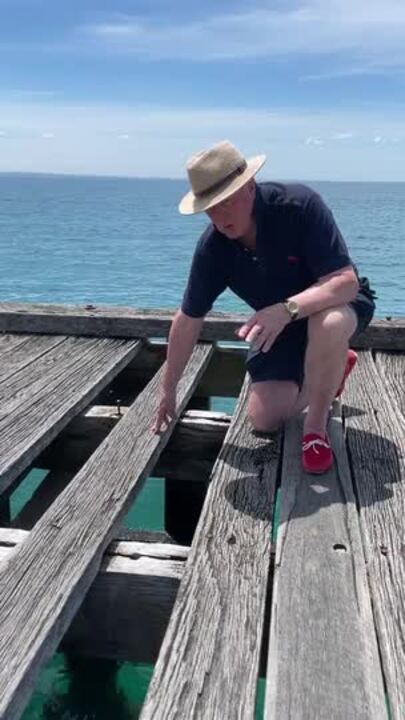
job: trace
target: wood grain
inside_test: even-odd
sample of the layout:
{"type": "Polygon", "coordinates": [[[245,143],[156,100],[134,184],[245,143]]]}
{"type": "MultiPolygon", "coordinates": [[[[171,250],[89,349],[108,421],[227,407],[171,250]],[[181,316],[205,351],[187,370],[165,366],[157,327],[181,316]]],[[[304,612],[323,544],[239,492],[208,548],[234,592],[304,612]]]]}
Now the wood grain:
{"type": "Polygon", "coordinates": [[[375,359],[376,365],[383,383],[387,386],[389,394],[394,397],[396,402],[405,418],[405,353],[384,352],[377,352],[375,359]]]}

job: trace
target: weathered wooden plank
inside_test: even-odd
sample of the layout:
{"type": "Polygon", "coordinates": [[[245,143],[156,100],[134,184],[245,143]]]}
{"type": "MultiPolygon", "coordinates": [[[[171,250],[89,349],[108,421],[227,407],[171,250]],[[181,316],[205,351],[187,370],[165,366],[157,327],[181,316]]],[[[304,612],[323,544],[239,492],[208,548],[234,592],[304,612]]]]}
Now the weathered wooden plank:
{"type": "MultiPolygon", "coordinates": [[[[167,337],[174,311],[158,309],[149,310],[120,307],[88,305],[87,306],[17,303],[2,302],[0,306],[0,332],[10,332],[51,333],[113,337],[137,338],[144,337],[167,337]]],[[[393,318],[389,320],[376,320],[358,337],[353,338],[353,346],[361,348],[375,347],[381,349],[405,349],[405,318],[393,318]]],[[[246,313],[209,313],[202,331],[201,340],[210,342],[218,340],[235,340],[235,332],[246,319],[246,313]]]]}
{"type": "MultiPolygon", "coordinates": [[[[188,547],[157,543],[133,542],[114,542],[107,547],[99,571],[87,594],[85,599],[62,641],[62,649],[82,655],[135,662],[155,662],[166,630],[189,551],[188,547]]],[[[0,563],[13,562],[14,549],[29,537],[30,533],[0,528],[0,563]]]]}
{"type": "Polygon", "coordinates": [[[394,396],[395,400],[403,415],[405,416],[405,353],[396,353],[392,352],[388,353],[377,352],[375,358],[376,366],[385,385],[388,385],[390,394],[394,396]]]}
{"type": "Polygon", "coordinates": [[[403,639],[405,635],[405,574],[403,561],[405,542],[404,509],[405,505],[405,421],[390,383],[384,381],[374,363],[371,353],[367,352],[360,355],[356,371],[350,378],[345,391],[344,417],[351,464],[360,513],[372,599],[380,649],[393,720],[403,719],[405,704],[405,648],[403,639]]]}
{"type": "Polygon", "coordinates": [[[286,423],[280,495],[280,524],[277,540],[268,661],[265,718],[271,720],[282,718],[350,720],[381,720],[385,712],[384,689],[372,616],[358,519],[340,421],[336,417],[330,420],[329,431],[337,464],[329,473],[316,477],[306,475],[301,469],[302,420],[297,418],[286,423]]]}
{"type": "MultiPolygon", "coordinates": [[[[174,422],[159,436],[150,429],[158,408],[161,371],[134,403],[126,415],[32,530],[28,540],[21,545],[14,556],[14,561],[0,570],[0,714],[11,720],[18,717],[26,702],[41,667],[54,651],[98,571],[103,553],[135,495],[173,430],[174,422]]],[[[184,409],[208,361],[211,351],[210,347],[200,345],[196,347],[179,384],[178,393],[179,412],[184,409]]]]}
{"type": "Polygon", "coordinates": [[[279,455],[279,436],[259,437],[252,433],[245,415],[249,383],[245,381],[239,402],[222,450],[213,471],[211,482],[178,595],[141,716],[142,720],[182,718],[203,718],[217,720],[253,717],[270,557],[272,513],[279,455]]]}
{"type": "Polygon", "coordinates": [[[16,372],[4,383],[0,385],[0,486],[3,491],[33,460],[44,447],[48,444],[76,413],[80,412],[138,351],[140,344],[134,341],[69,337],[32,363],[16,372]]]}
{"type": "Polygon", "coordinates": [[[65,341],[65,337],[52,335],[45,336],[39,335],[0,335],[0,385],[6,383],[11,376],[25,368],[36,361],[42,356],[65,341]]]}

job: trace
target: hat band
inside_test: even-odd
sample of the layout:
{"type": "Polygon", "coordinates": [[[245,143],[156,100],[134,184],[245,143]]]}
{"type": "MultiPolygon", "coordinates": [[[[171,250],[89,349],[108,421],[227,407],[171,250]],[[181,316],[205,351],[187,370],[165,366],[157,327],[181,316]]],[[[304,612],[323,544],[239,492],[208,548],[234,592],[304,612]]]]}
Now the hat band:
{"type": "Polygon", "coordinates": [[[245,161],[240,165],[233,171],[224,178],[210,186],[202,191],[198,192],[194,192],[195,197],[201,199],[215,191],[220,189],[226,184],[242,174],[246,169],[248,165],[246,161],[245,161]]]}

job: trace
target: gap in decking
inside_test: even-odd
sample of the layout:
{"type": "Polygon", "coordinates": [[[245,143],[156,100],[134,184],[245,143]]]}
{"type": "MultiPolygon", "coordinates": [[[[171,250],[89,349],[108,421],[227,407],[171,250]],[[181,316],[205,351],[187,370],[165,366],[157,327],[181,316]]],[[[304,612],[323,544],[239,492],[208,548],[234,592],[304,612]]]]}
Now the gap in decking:
{"type": "MultiPolygon", "coordinates": [[[[118,399],[124,405],[130,404],[145,387],[162,366],[166,358],[167,344],[163,342],[146,342],[137,357],[125,368],[121,371],[107,389],[102,392],[97,399],[98,404],[116,404],[118,399]]],[[[246,348],[241,344],[239,346],[221,344],[215,344],[213,355],[201,380],[195,391],[194,396],[204,398],[216,396],[227,398],[237,398],[241,389],[245,373],[246,348]]]]}
{"type": "Polygon", "coordinates": [[[282,476],[282,463],[284,447],[284,431],[281,431],[279,460],[278,461],[276,483],[272,516],[271,551],[269,562],[269,569],[264,616],[263,635],[262,635],[260,659],[259,670],[259,676],[265,680],[267,673],[268,652],[270,637],[271,613],[274,585],[276,548],[280,511],[280,492],[282,476]]]}
{"type": "Polygon", "coordinates": [[[42,669],[26,712],[32,712],[32,716],[60,720],[67,718],[112,718],[116,720],[133,720],[139,716],[153,674],[154,666],[146,663],[117,662],[113,660],[57,652],[42,669]],[[50,675],[53,679],[50,684],[50,675]]]}

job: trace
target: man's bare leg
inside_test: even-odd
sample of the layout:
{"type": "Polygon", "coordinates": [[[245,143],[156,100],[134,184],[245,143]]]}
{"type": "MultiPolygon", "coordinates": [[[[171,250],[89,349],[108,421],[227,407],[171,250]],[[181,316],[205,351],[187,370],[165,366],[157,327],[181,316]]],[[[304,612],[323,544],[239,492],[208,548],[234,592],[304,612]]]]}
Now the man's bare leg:
{"type": "Polygon", "coordinates": [[[292,381],[286,381],[270,380],[268,381],[256,382],[252,383],[249,394],[248,411],[248,416],[254,428],[259,431],[264,432],[271,432],[277,430],[284,421],[291,415],[298,396],[298,385],[292,381]]]}
{"type": "Polygon", "coordinates": [[[326,432],[329,410],[343,376],[347,358],[347,353],[350,338],[355,331],[357,324],[357,318],[355,313],[348,305],[328,309],[312,316],[308,320],[308,341],[305,359],[305,377],[303,386],[292,409],[291,415],[297,415],[308,407],[304,422],[304,434],[311,432],[322,433],[326,432]]]}

